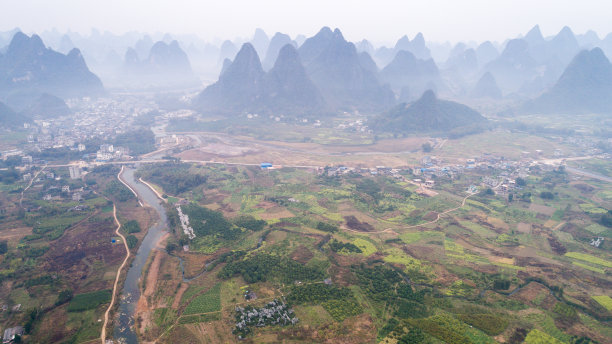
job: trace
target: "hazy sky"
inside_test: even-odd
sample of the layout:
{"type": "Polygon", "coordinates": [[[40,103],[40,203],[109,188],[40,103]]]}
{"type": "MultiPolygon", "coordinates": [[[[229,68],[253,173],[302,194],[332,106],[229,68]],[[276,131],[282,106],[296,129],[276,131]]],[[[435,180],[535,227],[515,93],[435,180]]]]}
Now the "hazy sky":
{"type": "Polygon", "coordinates": [[[262,27],[269,35],[279,30],[293,36],[302,33],[308,36],[317,32],[322,26],[339,27],[349,40],[359,40],[364,37],[376,42],[392,42],[405,33],[411,38],[421,30],[427,39],[435,41],[503,40],[527,32],[534,24],[539,24],[545,36],[554,34],[567,24],[576,33],[583,33],[592,28],[602,37],[612,31],[612,1],[608,0],[402,0],[393,1],[389,0],[222,0],[218,1],[200,0],[0,0],[0,30],[5,31],[18,26],[27,33],[56,28],[61,31],[69,30],[88,33],[92,27],[117,33],[132,31],[184,33],[194,33],[206,39],[244,37],[250,36],[256,27],[262,27]]]}

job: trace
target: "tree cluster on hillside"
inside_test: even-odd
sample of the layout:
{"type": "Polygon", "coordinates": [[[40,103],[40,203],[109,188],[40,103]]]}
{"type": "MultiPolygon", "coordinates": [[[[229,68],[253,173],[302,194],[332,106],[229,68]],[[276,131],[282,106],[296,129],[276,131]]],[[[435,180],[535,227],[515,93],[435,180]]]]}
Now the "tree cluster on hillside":
{"type": "Polygon", "coordinates": [[[148,129],[140,129],[132,131],[117,135],[113,141],[114,146],[128,147],[131,155],[138,155],[148,153],[155,150],[155,137],[152,131],[148,129]]]}
{"type": "Polygon", "coordinates": [[[240,274],[247,283],[253,283],[261,281],[266,281],[270,279],[277,278],[285,283],[292,283],[295,281],[303,281],[322,280],[324,276],[323,272],[318,269],[305,266],[291,259],[267,254],[259,254],[240,260],[234,260],[225,265],[218,275],[222,278],[229,278],[240,274]]]}
{"type": "Polygon", "coordinates": [[[199,186],[207,181],[207,177],[202,175],[189,172],[190,164],[170,163],[160,164],[141,170],[140,174],[143,179],[150,181],[162,187],[165,192],[171,195],[177,195],[199,186]]]}
{"type": "Polygon", "coordinates": [[[205,208],[192,203],[184,206],[182,206],[182,211],[189,216],[189,224],[193,229],[197,237],[212,235],[227,240],[231,240],[236,239],[241,232],[241,230],[234,226],[224,217],[222,213],[205,208]]]}

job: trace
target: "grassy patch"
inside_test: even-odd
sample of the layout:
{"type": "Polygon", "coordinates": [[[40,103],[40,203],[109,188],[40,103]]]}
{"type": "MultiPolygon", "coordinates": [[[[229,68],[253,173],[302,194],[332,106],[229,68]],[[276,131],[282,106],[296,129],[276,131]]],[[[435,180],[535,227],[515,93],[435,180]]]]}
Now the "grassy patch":
{"type": "Polygon", "coordinates": [[[93,309],[102,304],[110,302],[111,298],[111,290],[102,290],[93,292],[75,295],[68,306],[67,310],[70,312],[78,312],[93,309]]]}
{"type": "Polygon", "coordinates": [[[593,256],[588,254],[577,252],[568,252],[564,255],[566,256],[575,259],[598,265],[610,268],[612,268],[612,262],[610,262],[601,258],[593,256]]]}
{"type": "Polygon", "coordinates": [[[578,206],[586,213],[591,214],[602,214],[607,213],[607,210],[596,206],[596,205],[589,203],[583,203],[578,206]]]}
{"type": "Polygon", "coordinates": [[[605,269],[593,266],[579,262],[572,262],[572,264],[597,273],[605,274],[605,269]]]}
{"type": "Polygon", "coordinates": [[[216,312],[221,310],[220,289],[221,284],[217,284],[205,293],[198,296],[185,308],[184,314],[186,315],[203,313],[216,312]]]}
{"type": "Polygon", "coordinates": [[[353,244],[360,248],[362,252],[365,256],[368,256],[372,254],[377,252],[378,250],[371,242],[365,239],[361,238],[358,238],[353,241],[353,244]]]}
{"type": "Polygon", "coordinates": [[[562,344],[564,343],[551,336],[537,329],[533,329],[533,330],[529,332],[523,343],[526,344],[562,344]]]}
{"type": "Polygon", "coordinates": [[[342,300],[330,300],[322,303],[323,308],[328,312],[335,321],[342,321],[348,317],[356,315],[361,314],[363,310],[361,306],[357,302],[354,298],[346,298],[342,300]]]}
{"type": "Polygon", "coordinates": [[[493,336],[498,335],[504,331],[508,325],[508,321],[502,317],[490,314],[459,314],[459,319],[481,330],[487,334],[493,336]]]}
{"type": "Polygon", "coordinates": [[[386,251],[387,255],[383,259],[385,262],[402,264],[408,269],[419,269],[421,266],[421,262],[416,259],[411,257],[399,249],[394,248],[386,251]]]}
{"type": "Polygon", "coordinates": [[[607,295],[601,295],[599,296],[592,296],[592,298],[608,310],[612,312],[612,298],[607,295]]]}
{"type": "Polygon", "coordinates": [[[415,243],[420,241],[432,239],[440,239],[443,235],[442,233],[433,231],[425,231],[421,232],[412,232],[404,233],[400,235],[400,238],[404,243],[409,244],[415,243]]]}
{"type": "Polygon", "coordinates": [[[583,228],[590,232],[594,234],[598,235],[605,232],[608,229],[605,227],[595,223],[583,228]]]}
{"type": "Polygon", "coordinates": [[[178,323],[181,324],[200,323],[216,321],[221,320],[221,313],[209,313],[211,314],[207,314],[189,315],[183,316],[179,319],[178,323]]]}

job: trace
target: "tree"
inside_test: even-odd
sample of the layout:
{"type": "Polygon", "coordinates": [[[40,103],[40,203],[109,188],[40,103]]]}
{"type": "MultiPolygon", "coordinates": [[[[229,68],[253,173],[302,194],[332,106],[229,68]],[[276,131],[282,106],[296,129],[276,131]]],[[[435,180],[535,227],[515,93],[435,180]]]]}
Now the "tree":
{"type": "MultiPolygon", "coordinates": [[[[600,220],[601,224],[607,227],[612,227],[612,210],[609,210],[607,213],[603,214],[600,220]]],[[[0,249],[1,250],[1,246],[0,249]]],[[[0,252],[1,254],[1,251],[0,252]]]]}
{"type": "Polygon", "coordinates": [[[516,178],[515,182],[517,186],[526,186],[526,180],[520,177],[519,177],[517,178],[516,178]]]}
{"type": "Polygon", "coordinates": [[[129,249],[133,248],[137,245],[138,241],[138,239],[133,235],[128,235],[126,238],[126,242],[128,246],[129,249]]]}
{"type": "Polygon", "coordinates": [[[554,194],[552,192],[548,191],[544,191],[540,193],[540,197],[543,199],[550,200],[554,199],[554,194]]]}
{"type": "Polygon", "coordinates": [[[422,143],[422,148],[423,152],[426,152],[427,153],[432,151],[433,149],[432,145],[428,142],[423,144],[422,143]]]}
{"type": "Polygon", "coordinates": [[[421,343],[425,340],[425,336],[423,332],[420,328],[412,328],[408,333],[404,335],[399,339],[398,343],[403,344],[416,344],[421,343]]]}
{"type": "Polygon", "coordinates": [[[71,300],[73,296],[73,291],[71,290],[63,290],[58,294],[58,298],[55,304],[58,305],[64,304],[65,303],[71,300]]]}
{"type": "Polygon", "coordinates": [[[511,192],[508,196],[508,202],[512,202],[514,197],[514,196],[511,192]]]}
{"type": "Polygon", "coordinates": [[[175,242],[169,241],[166,245],[166,250],[168,253],[172,253],[174,251],[178,248],[178,246],[175,242]]]}
{"type": "Polygon", "coordinates": [[[7,253],[8,250],[7,241],[0,241],[0,254],[4,254],[7,253]]]}

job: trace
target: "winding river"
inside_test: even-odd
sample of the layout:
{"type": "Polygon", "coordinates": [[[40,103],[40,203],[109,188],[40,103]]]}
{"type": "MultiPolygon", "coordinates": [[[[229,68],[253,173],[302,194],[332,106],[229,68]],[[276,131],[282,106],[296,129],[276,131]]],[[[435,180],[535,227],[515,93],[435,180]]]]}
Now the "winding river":
{"type": "Polygon", "coordinates": [[[165,210],[160,201],[152,190],[145,185],[137,181],[134,176],[135,169],[131,168],[125,168],[122,177],[123,181],[129,185],[137,193],[140,200],[153,208],[159,214],[159,221],[149,228],[128,270],[126,278],[121,295],[118,311],[119,315],[115,322],[113,333],[113,337],[117,342],[131,344],[138,343],[138,338],[136,333],[133,329],[136,304],[140,296],[139,282],[142,275],[143,269],[151,250],[155,248],[158,242],[166,232],[167,226],[167,219],[165,210]]]}

